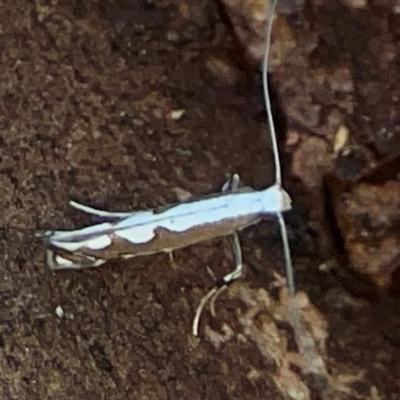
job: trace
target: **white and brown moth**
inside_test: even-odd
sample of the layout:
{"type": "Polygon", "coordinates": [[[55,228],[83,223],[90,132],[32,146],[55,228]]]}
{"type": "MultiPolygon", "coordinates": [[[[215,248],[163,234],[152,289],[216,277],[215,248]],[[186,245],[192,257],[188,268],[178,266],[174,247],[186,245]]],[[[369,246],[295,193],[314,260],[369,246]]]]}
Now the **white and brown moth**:
{"type": "Polygon", "coordinates": [[[111,212],[94,209],[75,202],[69,202],[72,207],[100,218],[105,221],[81,229],[69,231],[50,231],[38,232],[37,236],[45,240],[48,245],[46,256],[47,264],[51,270],[74,269],[81,269],[99,266],[113,259],[124,259],[164,252],[170,254],[175,250],[208,240],[225,236],[230,237],[235,260],[235,269],[223,277],[202,299],[196,311],[192,329],[193,334],[197,336],[200,317],[205,305],[210,299],[213,313],[215,298],[231,283],[243,275],[242,253],[237,232],[260,221],[263,217],[273,214],[278,214],[291,209],[291,199],[279,184],[263,190],[255,190],[245,187],[239,189],[239,175],[234,175],[224,185],[221,193],[205,196],[197,199],[145,211],[121,212],[111,212]]]}
{"type": "Polygon", "coordinates": [[[218,237],[231,235],[249,226],[259,222],[263,216],[285,211],[291,209],[291,202],[287,193],[279,186],[275,185],[263,190],[253,190],[249,188],[237,188],[238,177],[234,175],[235,188],[229,187],[230,183],[225,184],[222,193],[201,197],[197,199],[144,211],[122,212],[111,212],[94,209],[75,202],[69,202],[72,207],[101,218],[103,222],[80,229],[69,231],[50,231],[40,232],[36,235],[45,240],[49,247],[47,251],[47,264],[52,270],[69,269],[80,269],[99,266],[112,259],[124,259],[163,252],[170,253],[175,250],[218,237]]]}

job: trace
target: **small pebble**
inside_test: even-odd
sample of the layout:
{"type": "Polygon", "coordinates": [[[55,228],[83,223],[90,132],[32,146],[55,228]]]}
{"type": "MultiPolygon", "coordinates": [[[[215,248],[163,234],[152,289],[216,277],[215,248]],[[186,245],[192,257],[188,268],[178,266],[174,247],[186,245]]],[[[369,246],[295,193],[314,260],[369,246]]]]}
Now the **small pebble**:
{"type": "Polygon", "coordinates": [[[135,126],[138,127],[142,127],[144,125],[144,121],[140,119],[133,119],[133,121],[132,121],[135,126]]]}
{"type": "Polygon", "coordinates": [[[173,31],[168,31],[166,35],[167,40],[171,42],[178,42],[180,38],[177,32],[173,31]]]}
{"type": "Polygon", "coordinates": [[[180,120],[182,117],[186,112],[186,110],[182,109],[175,109],[177,110],[172,110],[168,113],[167,118],[171,120],[176,121],[180,120]]]}
{"type": "Polygon", "coordinates": [[[100,131],[96,130],[92,132],[92,135],[94,139],[99,139],[101,135],[100,131]]]}
{"type": "Polygon", "coordinates": [[[350,132],[348,128],[344,125],[341,125],[337,131],[334,138],[334,153],[337,154],[343,150],[347,145],[349,141],[350,136],[350,132]]]}
{"type": "Polygon", "coordinates": [[[62,319],[64,316],[64,311],[62,307],[60,306],[62,305],[58,305],[55,309],[55,314],[56,314],[58,318],[62,319]]]}

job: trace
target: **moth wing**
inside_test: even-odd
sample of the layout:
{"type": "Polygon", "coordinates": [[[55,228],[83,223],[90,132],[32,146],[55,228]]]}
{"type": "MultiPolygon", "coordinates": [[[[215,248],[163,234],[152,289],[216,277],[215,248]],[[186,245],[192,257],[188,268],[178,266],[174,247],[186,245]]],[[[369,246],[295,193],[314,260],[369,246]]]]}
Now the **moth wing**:
{"type": "Polygon", "coordinates": [[[140,211],[123,218],[119,217],[117,221],[113,222],[105,222],[85,227],[81,229],[68,231],[40,231],[36,233],[36,236],[46,241],[49,245],[66,250],[70,252],[79,252],[80,249],[87,248],[93,250],[104,250],[112,244],[114,234],[115,235],[123,237],[119,232],[135,233],[134,237],[138,243],[142,243],[148,241],[154,236],[154,223],[152,223],[153,211],[140,211]]]}
{"type": "Polygon", "coordinates": [[[92,225],[81,229],[66,231],[68,230],[62,231],[36,231],[36,237],[40,238],[50,243],[53,241],[64,241],[77,242],[89,239],[101,235],[110,233],[112,230],[114,225],[108,222],[104,222],[104,223],[92,225]]]}

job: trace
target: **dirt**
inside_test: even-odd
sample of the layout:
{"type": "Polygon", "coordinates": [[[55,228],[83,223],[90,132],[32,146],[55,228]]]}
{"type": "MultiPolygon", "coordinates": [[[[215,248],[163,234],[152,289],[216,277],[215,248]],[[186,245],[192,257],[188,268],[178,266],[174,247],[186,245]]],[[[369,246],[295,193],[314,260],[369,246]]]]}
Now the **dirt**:
{"type": "Polygon", "coordinates": [[[207,310],[200,322],[200,338],[191,336],[191,324],[198,301],[215,283],[209,267],[218,278],[232,268],[232,258],[223,239],[177,251],[172,265],[165,254],[118,262],[93,270],[52,273],[44,266],[45,245],[33,237],[36,229],[71,229],[91,222],[66,204],[71,199],[105,210],[126,210],[148,208],[174,202],[181,189],[197,195],[219,191],[228,173],[239,173],[244,183],[259,189],[273,183],[274,166],[266,138],[258,69],[245,56],[221,6],[205,0],[192,3],[174,0],[152,2],[108,1],[19,0],[1,3],[1,57],[0,178],[2,190],[0,289],[0,350],[1,376],[0,395],[2,399],[300,399],[400,399],[400,321],[396,290],[378,291],[373,282],[338,264],[326,239],[331,228],[323,224],[324,206],[323,175],[336,169],[339,160],[346,159],[339,172],[351,181],[366,167],[372,168],[394,153],[397,143],[397,15],[386,4],[354,10],[330,1],[315,5],[296,17],[285,17],[281,31],[295,40],[276,63],[272,77],[275,109],[284,157],[286,183],[295,201],[294,212],[288,217],[303,326],[295,331],[284,284],[280,237],[273,220],[245,231],[241,236],[247,275],[218,298],[216,318],[207,310]],[[342,124],[350,127],[350,138],[334,150],[337,131],[342,124]]]}

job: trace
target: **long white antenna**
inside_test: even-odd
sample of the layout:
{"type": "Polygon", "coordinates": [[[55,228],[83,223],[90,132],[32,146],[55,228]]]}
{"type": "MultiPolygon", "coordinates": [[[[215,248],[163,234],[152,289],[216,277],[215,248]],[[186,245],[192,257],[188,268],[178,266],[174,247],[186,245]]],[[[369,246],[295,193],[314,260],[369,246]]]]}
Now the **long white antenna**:
{"type": "MultiPolygon", "coordinates": [[[[289,299],[288,310],[289,320],[294,328],[295,339],[299,349],[299,353],[304,357],[307,365],[311,366],[316,365],[316,360],[320,360],[316,346],[305,326],[295,298],[295,287],[292,261],[289,243],[285,221],[282,213],[278,212],[277,215],[280,227],[281,235],[282,240],[288,291],[290,296],[289,299]]],[[[271,35],[272,28],[276,5],[278,0],[272,0],[270,8],[270,16],[267,23],[266,34],[266,45],[262,68],[262,75],[264,98],[273,151],[275,164],[276,184],[282,187],[282,179],[280,159],[275,128],[272,114],[271,103],[269,95],[267,74],[268,70],[268,61],[270,49],[271,35]]]]}
{"type": "Polygon", "coordinates": [[[282,186],[282,177],[280,159],[276,132],[272,112],[271,102],[269,93],[268,76],[268,68],[270,51],[271,43],[271,37],[273,24],[277,2],[279,0],[273,0],[269,8],[269,17],[267,22],[266,31],[266,40],[265,51],[262,66],[262,74],[263,92],[265,105],[272,146],[274,158],[275,166],[276,185],[282,186]]]}
{"type": "MultiPolygon", "coordinates": [[[[272,112],[271,102],[269,93],[268,78],[268,64],[271,42],[271,35],[277,0],[272,0],[269,9],[269,16],[266,29],[266,43],[264,56],[262,66],[262,73],[263,91],[267,117],[271,140],[275,166],[275,176],[276,184],[282,187],[282,176],[279,152],[276,132],[272,112]]],[[[295,287],[292,261],[285,220],[282,213],[278,212],[277,214],[280,227],[283,249],[288,289],[291,296],[294,296],[295,292],[295,287]]]]}

